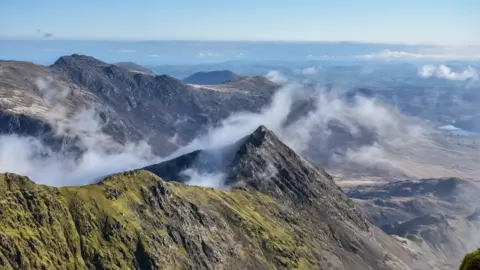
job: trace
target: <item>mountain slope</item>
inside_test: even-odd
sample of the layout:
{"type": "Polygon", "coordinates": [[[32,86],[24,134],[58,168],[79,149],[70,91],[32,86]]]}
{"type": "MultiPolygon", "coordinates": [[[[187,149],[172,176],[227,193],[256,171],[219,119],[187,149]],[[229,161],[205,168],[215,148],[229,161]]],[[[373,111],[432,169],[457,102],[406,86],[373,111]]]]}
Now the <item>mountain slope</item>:
{"type": "Polygon", "coordinates": [[[315,244],[313,249],[321,252],[315,256],[320,256],[327,264],[323,268],[346,269],[365,269],[369,267],[384,269],[392,267],[389,261],[390,252],[401,258],[408,258],[413,260],[407,252],[394,240],[370,224],[355,206],[333,181],[327,173],[299,156],[279,140],[271,131],[262,126],[253,133],[232,146],[225,149],[213,151],[208,150],[196,151],[169,161],[143,168],[158,175],[166,180],[184,182],[195,184],[195,180],[184,173],[189,170],[195,170],[197,175],[201,175],[210,171],[214,168],[223,172],[226,176],[224,187],[235,190],[245,190],[251,192],[259,192],[266,194],[284,207],[285,211],[284,216],[301,228],[317,228],[309,234],[315,244]]]}
{"type": "Polygon", "coordinates": [[[2,72],[0,76],[0,132],[46,137],[50,141],[55,141],[58,134],[54,134],[59,120],[68,121],[73,114],[92,108],[102,130],[116,141],[121,143],[146,139],[158,154],[164,155],[185,144],[205,130],[206,126],[215,124],[235,111],[257,111],[269,102],[272,95],[278,86],[271,82],[260,81],[248,84],[249,91],[240,91],[226,84],[226,91],[201,87],[190,86],[177,79],[165,75],[157,76],[130,71],[124,68],[103,62],[92,57],[75,54],[59,58],[50,68],[31,63],[12,61],[0,61],[2,72]]]}
{"type": "Polygon", "coordinates": [[[8,269],[66,268],[137,269],[179,269],[192,268],[217,269],[409,269],[403,262],[412,263],[415,259],[394,240],[369,223],[334,183],[325,172],[301,158],[279,141],[273,133],[260,126],[254,133],[235,145],[231,162],[226,167],[235,168],[229,179],[232,188],[228,191],[188,186],[173,182],[165,182],[150,172],[143,170],[123,173],[109,177],[98,184],[80,187],[53,188],[35,184],[27,178],[11,174],[0,175],[0,192],[4,195],[0,201],[0,267],[8,269]],[[284,166],[272,177],[259,177],[259,170],[269,165],[264,162],[272,162],[274,166],[284,166]]]}
{"type": "Polygon", "coordinates": [[[145,67],[140,65],[133,62],[116,62],[118,63],[114,63],[114,65],[121,67],[134,72],[137,72],[145,74],[155,75],[155,73],[151,70],[145,67]]]}
{"type": "Polygon", "coordinates": [[[228,70],[218,70],[220,71],[198,72],[193,74],[188,77],[183,79],[183,81],[190,84],[205,85],[214,85],[223,83],[229,81],[233,80],[239,77],[240,76],[228,70]]]}
{"type": "Polygon", "coordinates": [[[88,56],[76,55],[62,57],[53,64],[51,68],[65,75],[76,84],[88,89],[94,94],[106,105],[114,109],[119,117],[129,126],[141,133],[144,138],[150,138],[149,142],[164,154],[169,152],[176,147],[175,143],[182,145],[196,137],[207,125],[216,123],[233,112],[243,110],[256,111],[267,103],[278,86],[272,83],[266,87],[254,92],[225,91],[218,91],[214,89],[192,87],[172,77],[164,75],[158,76],[153,76],[130,72],[114,65],[108,64],[88,56]],[[177,136],[177,141],[172,143],[170,138],[177,136]]]}
{"type": "Polygon", "coordinates": [[[347,193],[373,222],[388,234],[399,236],[412,247],[429,256],[429,260],[443,263],[445,269],[455,269],[463,255],[480,244],[479,234],[478,203],[478,196],[480,189],[475,183],[457,178],[443,178],[441,179],[425,179],[417,181],[399,181],[380,185],[362,186],[354,188],[347,193]]]}

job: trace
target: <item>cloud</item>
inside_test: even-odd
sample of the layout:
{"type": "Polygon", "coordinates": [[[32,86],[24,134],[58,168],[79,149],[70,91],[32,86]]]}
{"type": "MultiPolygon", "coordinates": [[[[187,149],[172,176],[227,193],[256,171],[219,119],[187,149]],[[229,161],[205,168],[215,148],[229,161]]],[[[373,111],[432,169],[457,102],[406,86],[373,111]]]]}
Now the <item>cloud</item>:
{"type": "Polygon", "coordinates": [[[198,54],[197,52],[197,57],[204,58],[212,58],[221,57],[221,54],[214,52],[199,52],[198,54]]]}
{"type": "Polygon", "coordinates": [[[168,158],[171,158],[200,149],[219,149],[230,145],[250,134],[261,125],[268,123],[268,127],[274,130],[279,130],[290,112],[293,100],[293,92],[296,86],[294,85],[288,85],[277,91],[273,97],[271,103],[266,107],[262,109],[259,113],[247,112],[241,112],[233,114],[222,121],[215,127],[210,129],[204,134],[195,139],[186,146],[178,150],[168,158]]]}
{"type": "Polygon", "coordinates": [[[319,56],[317,55],[310,54],[304,57],[309,60],[332,60],[336,58],[335,56],[325,55],[321,55],[319,56]]]}
{"type": "Polygon", "coordinates": [[[433,66],[435,65],[425,65],[420,68],[418,73],[421,77],[426,78],[434,77],[444,79],[456,81],[477,80],[479,76],[477,70],[471,66],[469,66],[461,72],[455,72],[449,67],[445,65],[433,66]]]}
{"type": "Polygon", "coordinates": [[[380,52],[354,56],[358,59],[369,60],[383,60],[387,61],[396,60],[408,60],[412,61],[417,60],[463,60],[467,61],[480,60],[480,53],[476,52],[468,52],[443,49],[442,50],[438,49],[439,50],[427,50],[416,52],[396,51],[388,50],[384,50],[380,52]]]}
{"type": "Polygon", "coordinates": [[[118,52],[123,53],[136,53],[137,51],[133,49],[121,49],[119,50],[118,51],[118,52]]]}
{"type": "Polygon", "coordinates": [[[216,172],[210,173],[206,172],[202,172],[196,169],[189,168],[179,173],[182,177],[186,177],[188,179],[185,183],[188,185],[192,185],[206,187],[216,188],[223,189],[227,189],[224,185],[224,179],[226,178],[226,174],[222,172],[216,172]]]}
{"type": "MultiPolygon", "coordinates": [[[[236,113],[225,119],[218,125],[211,128],[205,133],[171,155],[168,159],[200,149],[215,149],[207,156],[202,156],[201,161],[214,159],[216,171],[210,168],[206,170],[196,166],[190,175],[202,175],[197,182],[193,176],[188,183],[194,185],[224,188],[220,177],[228,172],[221,170],[230,159],[228,151],[234,151],[229,147],[242,138],[250,134],[260,125],[264,125],[275,133],[283,142],[296,151],[307,156],[320,153],[328,155],[327,159],[338,164],[354,163],[361,166],[372,167],[380,165],[398,169],[388,154],[391,147],[407,148],[425,133],[423,128],[398,112],[395,108],[373,99],[358,97],[351,101],[342,98],[339,93],[320,91],[313,93],[306,91],[298,84],[289,83],[276,92],[270,104],[257,113],[247,112],[236,113]],[[313,101],[311,111],[299,114],[294,104],[304,102],[308,100],[313,101]],[[210,177],[211,181],[207,183],[205,179],[210,177]],[[334,154],[340,151],[339,155],[334,154]]],[[[274,166],[266,164],[265,175],[271,177],[277,172],[274,166]]]]}
{"type": "Polygon", "coordinates": [[[298,71],[300,74],[305,75],[315,75],[319,73],[319,69],[316,67],[308,67],[303,69],[302,69],[298,71]]]}
{"type": "Polygon", "coordinates": [[[43,36],[45,38],[49,38],[53,36],[53,33],[44,33],[43,36]]]}
{"type": "Polygon", "coordinates": [[[154,58],[158,58],[162,56],[159,54],[151,54],[147,56],[154,58]]]}
{"type": "Polygon", "coordinates": [[[281,72],[273,70],[274,71],[269,71],[265,76],[267,79],[278,84],[284,84],[288,82],[288,78],[281,73],[281,72]]]}
{"type": "MultiPolygon", "coordinates": [[[[17,173],[30,176],[35,182],[57,186],[89,184],[109,174],[138,168],[200,149],[207,149],[190,170],[186,170],[181,173],[187,180],[187,184],[223,188],[226,173],[224,169],[234,150],[234,143],[253,132],[259,125],[265,125],[289,146],[298,152],[308,156],[314,153],[326,153],[330,159],[340,162],[353,162],[366,166],[374,164],[388,164],[388,150],[391,145],[405,147],[421,133],[421,129],[408,121],[393,108],[376,100],[359,97],[353,101],[347,101],[335,92],[318,91],[314,93],[306,91],[301,85],[293,83],[286,84],[274,94],[270,104],[257,112],[243,112],[235,113],[209,129],[185,146],[164,158],[159,158],[152,155],[149,145],[144,141],[120,144],[103,131],[105,122],[99,117],[98,108],[94,106],[78,108],[74,111],[64,105],[71,91],[55,85],[51,78],[37,79],[37,89],[51,109],[42,116],[52,125],[56,137],[64,139],[75,147],[65,147],[60,150],[54,150],[40,138],[5,135],[0,136],[0,171],[17,173]],[[354,141],[342,141],[343,133],[347,133],[354,141]],[[335,154],[338,149],[345,149],[339,159],[335,154]],[[297,110],[309,106],[312,108],[304,113],[297,110]],[[364,139],[370,135],[374,139],[364,139]]],[[[277,173],[274,164],[266,164],[263,177],[272,177],[277,173]]],[[[269,72],[277,77],[281,73],[269,72]]]]}
{"type": "Polygon", "coordinates": [[[63,105],[69,103],[66,99],[71,89],[54,86],[55,82],[50,77],[36,80],[36,86],[44,101],[51,109],[39,116],[48,121],[52,125],[55,137],[63,139],[65,143],[70,144],[74,147],[63,147],[59,150],[55,150],[40,137],[22,136],[13,134],[7,135],[0,135],[0,172],[11,172],[31,177],[35,182],[54,186],[77,185],[88,184],[98,180],[104,176],[114,173],[137,168],[152,163],[154,158],[149,145],[143,141],[120,144],[103,131],[104,123],[101,119],[95,107],[84,107],[73,111],[63,105]]]}

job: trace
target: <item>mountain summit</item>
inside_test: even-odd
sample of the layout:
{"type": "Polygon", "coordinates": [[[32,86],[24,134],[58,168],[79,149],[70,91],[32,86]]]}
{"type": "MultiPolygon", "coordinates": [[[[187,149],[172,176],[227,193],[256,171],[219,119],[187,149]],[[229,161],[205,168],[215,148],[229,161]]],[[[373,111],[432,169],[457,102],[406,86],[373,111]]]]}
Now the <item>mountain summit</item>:
{"type": "Polygon", "coordinates": [[[111,176],[97,184],[79,187],[54,188],[35,184],[27,178],[7,173],[0,175],[0,191],[3,195],[0,206],[0,268],[13,269],[86,268],[95,269],[180,269],[191,268],[214,269],[405,269],[415,260],[399,243],[368,222],[355,206],[335,184],[327,173],[299,156],[279,140],[271,131],[262,126],[248,136],[221,151],[226,162],[206,162],[204,154],[213,154],[207,150],[200,150],[145,169],[111,176]],[[222,167],[227,173],[228,191],[184,185],[174,182],[166,182],[159,177],[165,174],[165,180],[175,180],[165,168],[180,171],[193,166],[213,170],[222,167]]]}
{"type": "Polygon", "coordinates": [[[234,193],[243,191],[255,194],[264,194],[278,205],[282,205],[282,216],[287,219],[289,224],[297,224],[299,231],[293,230],[293,234],[301,233],[302,229],[317,228],[309,234],[313,241],[305,245],[312,245],[313,257],[321,259],[314,264],[321,268],[346,269],[367,269],[371,267],[379,269],[396,269],[401,264],[399,258],[409,258],[409,254],[393,239],[389,237],[368,221],[325,171],[301,157],[278,139],[276,135],[264,126],[260,126],[251,134],[231,145],[220,149],[210,149],[198,150],[165,162],[143,168],[166,180],[195,184],[195,180],[183,173],[192,170],[198,171],[195,175],[212,172],[213,167],[225,176],[221,185],[234,193]]]}

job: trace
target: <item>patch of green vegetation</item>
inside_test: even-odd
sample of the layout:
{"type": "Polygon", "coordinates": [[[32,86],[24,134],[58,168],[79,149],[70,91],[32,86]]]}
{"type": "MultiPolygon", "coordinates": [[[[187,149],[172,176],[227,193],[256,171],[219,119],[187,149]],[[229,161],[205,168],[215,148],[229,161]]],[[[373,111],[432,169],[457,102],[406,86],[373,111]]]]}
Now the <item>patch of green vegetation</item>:
{"type": "Polygon", "coordinates": [[[177,183],[167,183],[146,170],[122,173],[112,176],[98,184],[79,187],[55,188],[36,184],[25,177],[9,174],[0,174],[0,265],[0,269],[95,269],[118,269],[143,268],[182,269],[205,265],[216,268],[273,269],[277,268],[298,269],[317,269],[318,258],[313,252],[314,248],[308,241],[305,233],[308,229],[284,220],[284,213],[274,199],[264,194],[240,190],[226,191],[181,185],[177,183]]]}
{"type": "Polygon", "coordinates": [[[459,270],[476,270],[480,269],[480,249],[478,249],[474,251],[465,255],[461,264],[459,270]]]}

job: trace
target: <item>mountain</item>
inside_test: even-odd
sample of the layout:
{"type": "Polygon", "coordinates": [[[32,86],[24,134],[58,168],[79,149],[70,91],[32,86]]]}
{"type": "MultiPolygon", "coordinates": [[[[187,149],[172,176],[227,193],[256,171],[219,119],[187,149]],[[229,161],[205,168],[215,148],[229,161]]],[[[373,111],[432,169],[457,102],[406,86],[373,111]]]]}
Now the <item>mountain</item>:
{"type": "Polygon", "coordinates": [[[392,182],[384,184],[360,186],[350,189],[346,194],[361,204],[367,213],[377,226],[383,226],[389,223],[404,222],[423,215],[432,214],[439,214],[468,216],[476,210],[477,206],[477,196],[480,192],[480,187],[475,183],[457,178],[442,178],[438,179],[425,179],[414,181],[409,180],[392,182]]]}
{"type": "Polygon", "coordinates": [[[141,65],[137,64],[133,62],[118,62],[113,64],[115,65],[131,71],[146,74],[155,75],[155,73],[151,70],[141,65]]]}
{"type": "Polygon", "coordinates": [[[480,242],[477,236],[480,232],[480,224],[478,216],[478,195],[480,191],[480,187],[475,183],[457,178],[444,178],[440,179],[424,179],[416,181],[398,181],[390,183],[352,188],[346,194],[351,198],[361,207],[370,220],[388,234],[398,236],[424,254],[430,254],[428,260],[444,263],[446,269],[454,269],[465,253],[478,246],[480,242]]]}
{"type": "MultiPolygon", "coordinates": [[[[188,268],[223,269],[410,269],[407,265],[415,263],[415,258],[395,240],[368,222],[355,205],[336,185],[327,173],[299,156],[285,145],[272,132],[261,126],[256,131],[227,149],[226,153],[230,158],[224,165],[230,172],[227,178],[228,189],[223,191],[216,189],[195,187],[162,180],[158,175],[164,174],[158,167],[170,166],[179,170],[189,166],[195,153],[140,170],[113,175],[96,184],[87,186],[55,188],[36,184],[27,178],[7,173],[0,176],[0,191],[3,195],[0,209],[0,267],[7,269],[89,268],[102,269],[181,269],[188,268]],[[270,165],[277,170],[269,178],[262,175],[270,165]]],[[[199,165],[208,160],[197,160],[199,165]]]]}
{"type": "Polygon", "coordinates": [[[244,190],[266,194],[286,207],[284,217],[296,217],[290,221],[302,228],[308,228],[313,226],[317,229],[309,234],[311,238],[322,239],[323,244],[313,248],[324,255],[316,254],[329,264],[319,268],[362,269],[374,263],[375,267],[392,267],[385,265],[381,266],[377,264],[382,258],[380,246],[391,249],[390,251],[401,257],[408,256],[399,244],[385,235],[374,226],[370,224],[345,195],[335,184],[331,176],[321,169],[299,156],[284,144],[269,130],[262,126],[253,133],[234,145],[221,149],[196,151],[159,164],[148,166],[143,169],[151,172],[166,180],[187,183],[195,183],[195,180],[184,173],[194,170],[196,175],[211,172],[213,168],[224,173],[225,178],[223,187],[232,190],[244,190]],[[358,261],[352,259],[350,252],[357,253],[362,259],[358,261]],[[332,256],[338,258],[343,264],[335,265],[332,260],[332,256]],[[324,247],[329,247],[332,253],[325,252],[324,247]],[[375,244],[371,242],[371,238],[375,239],[375,244]],[[345,247],[349,252],[342,251],[345,247]]]}
{"type": "MultiPolygon", "coordinates": [[[[190,141],[204,131],[207,126],[215,124],[235,111],[257,111],[269,102],[278,85],[262,80],[260,84],[250,81],[246,85],[251,88],[237,91],[227,83],[222,90],[205,87],[194,87],[172,77],[161,75],[157,76],[135,72],[99,60],[92,57],[75,54],[59,58],[52,66],[47,67],[25,62],[7,61],[0,61],[2,72],[0,76],[0,132],[5,133],[12,133],[37,136],[45,137],[47,141],[61,140],[57,145],[62,145],[64,138],[52,131],[61,123],[68,122],[74,114],[92,108],[102,130],[118,143],[133,142],[146,139],[158,154],[165,155],[190,141]]],[[[242,80],[249,80],[248,76],[242,80]]]]}
{"type": "Polygon", "coordinates": [[[239,78],[240,76],[228,70],[218,70],[220,71],[198,72],[193,74],[183,79],[183,81],[190,84],[205,85],[215,85],[220,84],[239,78]]]}

